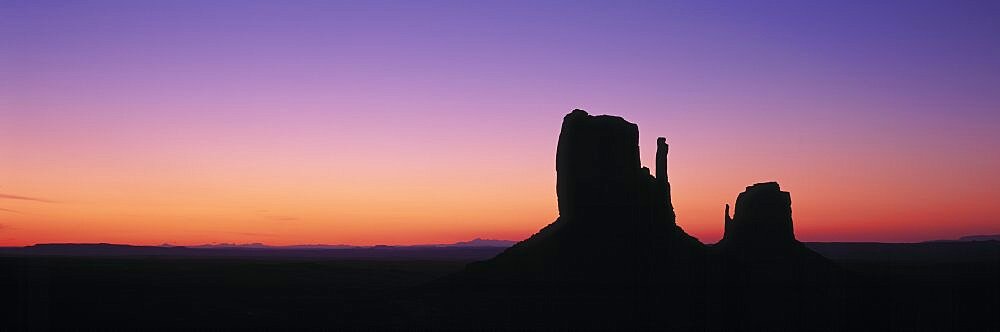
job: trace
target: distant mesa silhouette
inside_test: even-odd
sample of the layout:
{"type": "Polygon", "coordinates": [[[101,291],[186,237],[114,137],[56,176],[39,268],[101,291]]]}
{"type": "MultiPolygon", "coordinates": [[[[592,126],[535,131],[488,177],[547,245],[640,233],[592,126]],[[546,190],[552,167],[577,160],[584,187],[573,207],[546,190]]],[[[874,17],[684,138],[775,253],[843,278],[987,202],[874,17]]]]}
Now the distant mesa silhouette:
{"type": "Polygon", "coordinates": [[[976,235],[966,236],[960,237],[958,241],[1000,241],[1000,234],[994,234],[992,235],[976,235]]]}
{"type": "Polygon", "coordinates": [[[503,247],[505,248],[517,243],[513,241],[494,239],[475,238],[475,239],[468,241],[462,241],[451,244],[445,245],[443,246],[460,247],[503,247]]]}

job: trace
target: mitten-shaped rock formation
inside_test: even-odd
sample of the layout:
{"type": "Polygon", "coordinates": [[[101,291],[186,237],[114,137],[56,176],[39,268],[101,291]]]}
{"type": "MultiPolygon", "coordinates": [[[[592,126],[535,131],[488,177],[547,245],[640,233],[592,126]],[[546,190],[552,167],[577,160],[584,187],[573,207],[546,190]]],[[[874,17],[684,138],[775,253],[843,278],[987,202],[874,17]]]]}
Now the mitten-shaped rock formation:
{"type": "Polygon", "coordinates": [[[729,205],[726,205],[725,218],[725,232],[722,240],[716,245],[723,254],[743,260],[785,260],[826,261],[826,259],[807,248],[800,242],[796,240],[793,230],[790,193],[781,190],[777,182],[756,183],[738,195],[733,218],[729,216],[729,205]]]}
{"type": "Polygon", "coordinates": [[[727,317],[723,325],[716,328],[723,330],[800,330],[810,328],[800,325],[800,318],[809,317],[805,321],[823,322],[824,327],[835,322],[827,320],[837,315],[839,309],[838,288],[844,277],[843,271],[833,263],[796,240],[793,231],[790,193],[781,190],[777,182],[753,184],[737,197],[734,216],[730,218],[728,204],[725,213],[725,231],[723,239],[715,246],[721,255],[719,259],[719,284],[712,289],[726,299],[718,304],[719,315],[727,317]]]}
{"type": "Polygon", "coordinates": [[[636,278],[650,278],[678,267],[688,269],[693,264],[679,264],[701,258],[706,248],[676,226],[666,172],[667,146],[664,138],[658,139],[656,177],[640,164],[637,126],[619,117],[603,115],[592,116],[581,110],[575,110],[564,117],[556,155],[557,189],[560,217],[528,239],[517,244],[491,260],[472,264],[467,269],[466,274],[488,279],[568,283],[635,282],[636,278]]]}
{"type": "Polygon", "coordinates": [[[736,203],[735,218],[729,218],[729,205],[726,206],[725,232],[722,242],[727,245],[746,245],[755,246],[782,245],[795,242],[792,224],[790,193],[780,190],[779,184],[775,182],[759,183],[746,187],[746,191],[739,194],[736,203]]]}
{"type": "Polygon", "coordinates": [[[592,117],[582,110],[575,110],[564,118],[556,154],[557,190],[560,216],[570,218],[615,210],[626,209],[638,202],[638,173],[640,169],[639,160],[638,127],[619,117],[605,116],[592,117]]]}
{"type": "Polygon", "coordinates": [[[638,141],[638,127],[620,117],[604,115],[592,116],[581,110],[575,110],[564,118],[557,149],[556,163],[557,175],[557,189],[560,217],[580,220],[584,222],[610,222],[607,218],[620,219],[625,223],[656,222],[675,223],[666,171],[667,145],[662,137],[658,139],[656,177],[651,177],[649,169],[641,166],[638,141]]]}

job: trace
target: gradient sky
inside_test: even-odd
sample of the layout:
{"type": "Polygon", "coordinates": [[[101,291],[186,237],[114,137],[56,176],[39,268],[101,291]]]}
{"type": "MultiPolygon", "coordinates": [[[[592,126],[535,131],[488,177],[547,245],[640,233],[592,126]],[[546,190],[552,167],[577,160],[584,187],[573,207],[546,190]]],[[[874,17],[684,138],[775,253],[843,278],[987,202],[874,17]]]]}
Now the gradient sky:
{"type": "Polygon", "coordinates": [[[679,225],[706,243],[721,238],[724,205],[753,182],[775,180],[792,193],[795,228],[800,241],[914,241],[1000,232],[1000,153],[1000,3],[993,1],[763,1],[759,2],[541,1],[357,1],[0,1],[0,246],[52,242],[87,242],[196,244],[214,242],[401,244],[450,242],[480,237],[521,240],[556,218],[554,154],[562,116],[575,108],[621,116],[640,125],[643,163],[651,167],[657,135],[671,142],[670,168],[679,225]]]}

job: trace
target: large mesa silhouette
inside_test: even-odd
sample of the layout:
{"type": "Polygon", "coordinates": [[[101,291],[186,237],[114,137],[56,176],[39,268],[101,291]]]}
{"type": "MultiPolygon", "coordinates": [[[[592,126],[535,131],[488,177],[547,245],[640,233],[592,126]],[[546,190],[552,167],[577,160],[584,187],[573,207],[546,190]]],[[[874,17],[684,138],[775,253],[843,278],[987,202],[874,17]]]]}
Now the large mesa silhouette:
{"type": "Polygon", "coordinates": [[[658,141],[656,176],[651,175],[650,170],[640,165],[638,127],[620,117],[603,115],[592,116],[581,110],[575,110],[563,120],[556,156],[558,206],[560,215],[557,220],[526,240],[519,243],[491,260],[470,265],[466,271],[470,278],[483,281],[490,279],[507,283],[511,282],[567,285],[574,284],[587,285],[641,281],[651,274],[679,269],[704,256],[706,251],[703,245],[676,225],[666,168],[668,146],[662,138],[658,141]]]}

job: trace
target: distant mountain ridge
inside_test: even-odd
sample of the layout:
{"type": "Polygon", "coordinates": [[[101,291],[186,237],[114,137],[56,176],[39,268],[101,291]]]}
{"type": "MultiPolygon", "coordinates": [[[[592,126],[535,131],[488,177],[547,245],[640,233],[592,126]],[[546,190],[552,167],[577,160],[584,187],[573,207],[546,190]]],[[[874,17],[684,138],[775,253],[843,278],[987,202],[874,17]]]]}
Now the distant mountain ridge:
{"type": "Polygon", "coordinates": [[[959,237],[959,241],[1000,241],[1000,234],[994,234],[990,235],[978,235],[964,236],[960,238],[959,237]]]}
{"type": "MultiPolygon", "coordinates": [[[[148,246],[135,246],[103,243],[87,244],[41,244],[23,247],[0,247],[0,256],[7,255],[19,256],[35,255],[97,257],[105,256],[134,257],[160,256],[175,257],[263,257],[297,259],[321,258],[326,259],[390,259],[395,260],[418,259],[444,260],[487,259],[510,247],[499,245],[510,241],[498,240],[468,241],[436,246],[431,245],[415,246],[373,246],[369,247],[326,245],[303,245],[276,247],[257,244],[238,245],[229,247],[216,245],[212,247],[148,246]],[[473,245],[476,243],[494,244],[497,246],[473,245]]],[[[803,242],[805,246],[834,261],[852,261],[943,262],[1000,261],[1000,241],[990,240],[960,241],[949,240],[912,243],[844,242],[803,242]]]]}
{"type": "Polygon", "coordinates": [[[20,247],[0,247],[0,248],[11,249],[56,250],[63,251],[77,249],[87,252],[95,250],[118,250],[129,249],[154,251],[158,249],[231,249],[238,250],[242,249],[291,250],[315,250],[338,249],[421,249],[444,248],[504,248],[512,246],[516,241],[482,238],[476,238],[468,241],[461,241],[453,243],[437,244],[399,245],[358,245],[336,244],[270,245],[258,242],[252,243],[216,243],[184,246],[165,243],[155,246],[105,243],[42,243],[20,247]]]}
{"type": "MultiPolygon", "coordinates": [[[[519,241],[482,238],[476,238],[472,240],[443,244],[393,245],[373,245],[367,246],[359,245],[335,244],[269,245],[259,242],[251,243],[218,243],[184,246],[166,243],[156,246],[98,243],[43,243],[22,247],[24,248],[36,246],[96,246],[100,245],[128,247],[192,248],[205,249],[336,249],[354,249],[379,247],[384,248],[417,248],[436,247],[440,248],[453,247],[510,247],[519,241]]],[[[853,245],[872,245],[876,244],[895,245],[927,243],[954,242],[1000,241],[1000,234],[985,235],[984,234],[963,236],[957,239],[942,239],[908,243],[870,242],[841,241],[829,242],[803,242],[810,246],[814,244],[821,245],[830,244],[853,245]]]]}
{"type": "Polygon", "coordinates": [[[293,245],[277,246],[269,245],[257,242],[258,243],[218,243],[187,246],[175,246],[167,244],[160,246],[163,247],[184,247],[191,248],[214,249],[226,248],[227,249],[339,249],[362,248],[366,246],[345,245],[339,244],[335,245],[317,244],[293,245]]]}
{"type": "Polygon", "coordinates": [[[451,244],[440,246],[465,247],[509,247],[518,242],[516,241],[505,240],[489,239],[477,238],[469,241],[459,242],[451,244]]]}
{"type": "Polygon", "coordinates": [[[928,243],[951,242],[968,242],[991,241],[1000,241],[1000,234],[994,234],[990,235],[986,234],[978,234],[976,235],[971,235],[963,236],[957,239],[942,239],[926,241],[922,243],[928,243]]]}
{"type": "Polygon", "coordinates": [[[373,248],[418,248],[435,247],[439,248],[456,247],[509,247],[516,243],[516,241],[493,239],[476,238],[472,240],[441,244],[394,245],[372,245],[368,246],[360,245],[334,244],[335,245],[321,244],[287,245],[281,246],[277,246],[260,243],[247,243],[243,244],[231,243],[218,243],[188,246],[175,246],[167,244],[160,245],[163,247],[179,247],[196,248],[213,249],[218,248],[241,249],[350,249],[373,248]]]}
{"type": "MultiPolygon", "coordinates": [[[[64,248],[77,247],[134,248],[181,248],[204,249],[280,249],[299,250],[333,249],[400,248],[473,248],[477,247],[500,248],[505,248],[513,246],[519,241],[483,238],[476,238],[471,240],[440,244],[392,245],[369,245],[329,244],[272,245],[257,242],[251,243],[216,243],[184,246],[165,243],[155,246],[103,243],[41,243],[29,246],[19,247],[5,247],[9,248],[21,248],[44,247],[53,248],[60,247],[64,248]]],[[[899,246],[935,243],[1000,241],[1000,234],[979,234],[963,236],[957,239],[942,239],[907,243],[838,241],[834,242],[803,242],[810,248],[820,247],[825,248],[831,245],[853,247],[883,245],[888,246],[899,246]]]]}
{"type": "Polygon", "coordinates": [[[54,256],[77,257],[137,257],[214,258],[276,259],[309,260],[313,259],[326,260],[334,259],[355,260],[392,260],[396,261],[415,260],[444,261],[472,261],[486,259],[494,256],[507,247],[485,246],[477,246],[473,240],[454,244],[411,246],[368,246],[318,245],[284,246],[270,246],[254,243],[242,245],[220,244],[190,247],[165,245],[157,246],[137,246],[117,244],[99,243],[84,244],[66,243],[38,244],[24,247],[0,247],[0,256],[54,256]]]}

